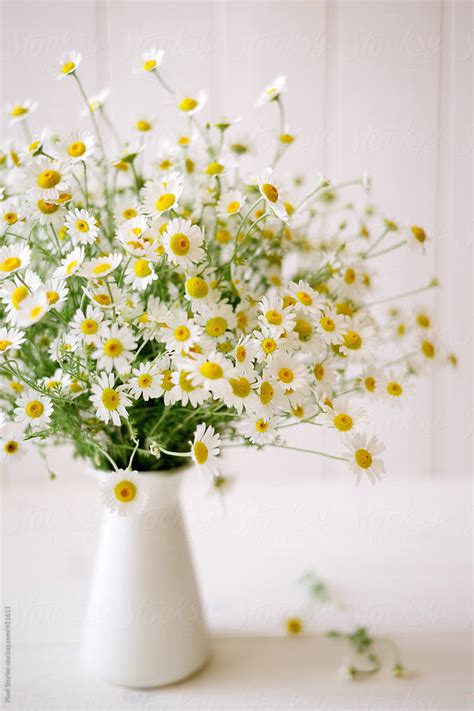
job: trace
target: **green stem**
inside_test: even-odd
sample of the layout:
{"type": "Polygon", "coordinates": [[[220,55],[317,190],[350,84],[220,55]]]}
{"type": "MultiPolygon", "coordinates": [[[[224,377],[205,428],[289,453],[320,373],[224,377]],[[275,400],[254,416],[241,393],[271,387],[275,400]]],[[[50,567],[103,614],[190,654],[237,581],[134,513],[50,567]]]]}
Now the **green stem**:
{"type": "Polygon", "coordinates": [[[362,256],[365,260],[368,256],[382,240],[383,240],[390,230],[387,227],[371,246],[362,256]]]}
{"type": "Polygon", "coordinates": [[[378,305],[409,296],[426,291],[439,285],[436,281],[432,281],[426,286],[405,292],[389,297],[371,302],[365,305],[361,308],[368,308],[373,306],[378,305]]]}
{"type": "Polygon", "coordinates": [[[371,254],[369,257],[365,256],[366,259],[371,259],[377,257],[395,250],[404,245],[408,243],[404,240],[390,247],[378,252],[371,254]]]}

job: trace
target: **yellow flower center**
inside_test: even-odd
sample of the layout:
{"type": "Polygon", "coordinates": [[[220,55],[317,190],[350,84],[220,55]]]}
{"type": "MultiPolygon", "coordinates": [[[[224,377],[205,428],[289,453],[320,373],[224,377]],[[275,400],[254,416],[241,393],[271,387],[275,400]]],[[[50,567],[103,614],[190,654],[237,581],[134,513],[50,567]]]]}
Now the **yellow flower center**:
{"type": "Polygon", "coordinates": [[[173,163],[168,159],[164,159],[160,164],[160,169],[164,171],[169,170],[173,165],[173,163]]]}
{"type": "Polygon", "coordinates": [[[41,199],[37,202],[38,209],[44,214],[54,214],[59,208],[59,206],[53,203],[49,203],[41,199]]]}
{"type": "Polygon", "coordinates": [[[14,289],[11,299],[13,307],[18,310],[20,304],[28,295],[28,290],[26,286],[22,285],[14,289]]]}
{"type": "Polygon", "coordinates": [[[9,257],[0,263],[0,271],[6,272],[10,272],[20,267],[22,262],[20,258],[16,257],[9,257]]]}
{"type": "Polygon", "coordinates": [[[273,185],[269,183],[263,183],[261,187],[261,191],[267,199],[269,201],[272,203],[276,203],[278,201],[279,195],[277,188],[273,185]]]}
{"type": "Polygon", "coordinates": [[[255,425],[255,429],[259,432],[263,433],[269,430],[269,422],[261,418],[256,421],[255,425]]]}
{"type": "Polygon", "coordinates": [[[115,358],[121,355],[123,351],[123,346],[121,342],[117,339],[108,339],[104,345],[104,354],[110,357],[115,358]]]}
{"type": "Polygon", "coordinates": [[[111,299],[109,295],[104,293],[100,293],[93,296],[94,300],[99,304],[103,306],[109,306],[111,303],[111,299]]]}
{"type": "Polygon", "coordinates": [[[265,313],[265,317],[268,323],[279,326],[282,322],[283,320],[282,316],[278,311],[274,310],[269,310],[265,313]]]}
{"type": "Polygon", "coordinates": [[[179,102],[178,107],[183,111],[190,111],[194,109],[198,106],[198,102],[197,100],[190,97],[185,97],[179,102]]]}
{"type": "Polygon", "coordinates": [[[295,140],[293,135],[292,135],[288,133],[282,133],[284,134],[280,134],[279,138],[280,142],[286,144],[290,144],[295,140]]]}
{"type": "Polygon", "coordinates": [[[375,378],[371,376],[367,376],[364,381],[365,388],[370,392],[374,392],[376,387],[376,383],[375,378]]]}
{"type": "Polygon", "coordinates": [[[264,352],[268,355],[274,352],[277,348],[277,344],[275,340],[271,338],[266,338],[262,340],[262,348],[264,352]]]}
{"type": "Polygon", "coordinates": [[[126,208],[122,213],[122,217],[123,215],[124,219],[129,220],[137,216],[137,211],[132,208],[126,208]]]}
{"type": "Polygon", "coordinates": [[[18,106],[13,107],[10,112],[11,117],[19,117],[24,115],[28,113],[28,109],[26,107],[18,105],[18,106]]]}
{"type": "Polygon", "coordinates": [[[88,222],[84,220],[77,220],[75,225],[77,230],[83,233],[87,233],[88,232],[90,228],[88,222]]]}
{"type": "Polygon", "coordinates": [[[193,446],[194,455],[196,460],[198,464],[202,465],[207,461],[209,454],[208,447],[201,441],[197,441],[193,446]]]}
{"type": "Polygon", "coordinates": [[[387,384],[386,388],[388,394],[395,397],[399,397],[402,395],[403,389],[401,385],[397,382],[396,381],[392,381],[387,384]]]}
{"type": "Polygon", "coordinates": [[[353,312],[353,310],[349,304],[342,302],[336,304],[336,313],[341,315],[352,316],[353,312]]]}
{"type": "Polygon", "coordinates": [[[227,322],[224,318],[220,317],[213,317],[207,321],[205,328],[207,335],[214,337],[218,337],[224,334],[227,328],[227,322]]]}
{"type": "Polygon", "coordinates": [[[224,165],[221,164],[217,162],[212,162],[207,166],[206,170],[206,174],[209,175],[217,175],[221,174],[224,170],[224,165]]]}
{"type": "Polygon", "coordinates": [[[37,180],[37,184],[43,189],[50,189],[55,187],[61,180],[61,176],[59,172],[55,170],[49,170],[39,173],[37,180]]]}
{"type": "Polygon", "coordinates": [[[152,127],[151,123],[145,120],[139,120],[136,122],[136,126],[137,130],[144,132],[150,131],[152,127]]]}
{"type": "Polygon", "coordinates": [[[134,263],[134,267],[133,267],[135,275],[142,278],[149,276],[152,273],[149,264],[148,260],[144,259],[139,259],[134,263]]]}
{"type": "Polygon", "coordinates": [[[342,413],[334,417],[333,422],[334,426],[341,432],[346,432],[351,430],[353,426],[353,420],[348,414],[342,413]]]}
{"type": "Polygon", "coordinates": [[[278,376],[279,380],[280,380],[286,384],[287,384],[291,383],[294,379],[294,375],[293,371],[289,368],[281,368],[278,372],[278,376]]]}
{"type": "Polygon", "coordinates": [[[359,467],[364,468],[362,469],[367,469],[371,466],[372,462],[372,456],[368,450],[364,449],[358,449],[355,453],[355,459],[359,467]]]}
{"type": "Polygon", "coordinates": [[[320,324],[323,329],[327,332],[333,332],[335,329],[335,324],[333,320],[331,318],[327,317],[322,317],[320,320],[320,324]]]}
{"type": "Polygon", "coordinates": [[[7,442],[3,445],[3,450],[6,454],[11,455],[15,454],[18,450],[19,446],[18,442],[11,440],[7,442]]]}
{"type": "Polygon", "coordinates": [[[86,319],[82,322],[81,326],[81,330],[84,334],[89,335],[97,333],[98,329],[98,324],[95,320],[91,319],[86,319]]]}
{"type": "Polygon", "coordinates": [[[350,268],[348,268],[345,272],[344,276],[344,280],[346,284],[351,285],[355,282],[356,278],[356,273],[354,269],[350,268]]]}
{"type": "Polygon", "coordinates": [[[261,384],[259,397],[262,404],[265,405],[269,404],[272,400],[274,396],[274,390],[272,386],[269,382],[265,381],[261,384]]]}
{"type": "Polygon", "coordinates": [[[187,293],[190,297],[199,299],[204,298],[208,295],[209,289],[208,285],[202,278],[198,277],[192,277],[187,280],[185,285],[187,293]]]}
{"type": "Polygon", "coordinates": [[[430,327],[430,320],[428,316],[425,314],[421,313],[416,316],[417,323],[420,327],[426,329],[430,327]]]}
{"type": "Polygon", "coordinates": [[[6,212],[4,215],[4,221],[8,223],[9,225],[13,225],[18,221],[18,217],[17,213],[13,212],[6,212]]]}
{"type": "Polygon", "coordinates": [[[251,387],[250,383],[247,379],[243,377],[233,378],[229,380],[234,395],[237,397],[244,398],[248,396],[251,392],[251,387]]]}
{"type": "Polygon", "coordinates": [[[300,341],[305,342],[310,341],[313,334],[313,328],[310,322],[304,319],[297,319],[295,325],[294,329],[298,336],[300,341]]]}
{"type": "Polygon", "coordinates": [[[182,325],[177,327],[174,331],[174,337],[177,341],[182,342],[183,342],[189,339],[190,335],[191,335],[189,330],[186,326],[182,325]]]}
{"type": "Polygon", "coordinates": [[[30,312],[30,317],[31,319],[35,319],[40,316],[43,311],[43,307],[39,305],[35,307],[32,308],[30,312]]]}
{"type": "Polygon", "coordinates": [[[219,243],[223,244],[227,244],[232,238],[232,237],[229,231],[225,229],[221,229],[223,230],[218,230],[216,233],[216,239],[219,243]]]}
{"type": "Polygon", "coordinates": [[[10,384],[10,388],[15,392],[19,393],[23,391],[23,386],[22,384],[18,382],[12,381],[10,384]]]}
{"type": "Polygon", "coordinates": [[[147,373],[144,373],[138,377],[137,383],[140,388],[145,389],[150,387],[153,381],[153,379],[151,375],[147,373]]]}
{"type": "Polygon", "coordinates": [[[49,304],[52,305],[56,304],[59,300],[60,297],[58,292],[52,291],[47,291],[46,294],[49,304]]]}
{"type": "Polygon", "coordinates": [[[181,233],[177,233],[171,236],[170,243],[170,248],[173,253],[179,256],[185,256],[189,252],[190,246],[190,240],[185,234],[181,233]]]}
{"type": "Polygon", "coordinates": [[[64,63],[62,67],[61,68],[61,73],[65,75],[71,73],[76,67],[75,63],[71,61],[64,63]]]}
{"type": "Polygon", "coordinates": [[[162,386],[165,391],[169,391],[174,387],[174,383],[172,379],[173,375],[172,371],[171,370],[167,370],[163,372],[162,377],[162,386]]]}
{"type": "Polygon", "coordinates": [[[111,388],[105,388],[102,393],[102,402],[106,409],[110,411],[117,409],[120,403],[120,394],[115,390],[111,388]]]}
{"type": "Polygon", "coordinates": [[[78,141],[70,144],[67,149],[68,153],[71,157],[79,157],[83,155],[86,151],[86,147],[84,143],[80,141],[78,141]]]}
{"type": "Polygon", "coordinates": [[[143,63],[143,70],[146,71],[153,71],[157,66],[157,61],[153,59],[149,59],[143,63]]]}
{"type": "Polygon", "coordinates": [[[175,202],[175,195],[171,193],[163,193],[158,199],[156,203],[156,208],[159,212],[163,212],[167,210],[172,207],[175,202]]]}
{"type": "Polygon", "coordinates": [[[136,496],[137,492],[136,485],[132,482],[128,480],[121,480],[114,488],[114,492],[115,498],[119,501],[123,503],[128,503],[134,500],[136,496]]]}
{"type": "Polygon", "coordinates": [[[316,380],[320,381],[324,378],[325,370],[322,364],[316,364],[313,371],[316,380]]]}
{"type": "Polygon", "coordinates": [[[247,352],[245,347],[241,345],[238,345],[236,349],[236,360],[241,363],[245,362],[247,352]]]}
{"type": "Polygon", "coordinates": [[[298,291],[296,295],[300,303],[304,305],[308,306],[312,305],[313,301],[311,295],[306,292],[300,291],[298,291]]]}
{"type": "Polygon", "coordinates": [[[78,264],[77,260],[73,260],[67,265],[66,269],[66,273],[69,275],[73,272],[78,265],[78,264]]]}
{"type": "Polygon", "coordinates": [[[40,417],[44,411],[44,406],[40,401],[34,400],[28,403],[26,407],[26,414],[31,418],[35,419],[40,417]]]}
{"type": "Polygon", "coordinates": [[[228,214],[234,214],[239,211],[241,206],[239,201],[232,201],[228,203],[226,210],[228,214]]]}
{"type": "Polygon", "coordinates": [[[435,357],[436,352],[434,344],[430,341],[426,340],[423,340],[421,346],[422,353],[428,358],[431,359],[435,357]]]}
{"type": "Polygon", "coordinates": [[[195,388],[192,384],[191,380],[189,378],[189,373],[183,370],[180,371],[179,380],[179,384],[181,388],[184,392],[190,392],[194,390],[195,388]]]}
{"type": "Polygon", "coordinates": [[[99,275],[103,274],[109,270],[111,269],[112,265],[110,262],[103,262],[98,264],[92,268],[92,273],[95,274],[99,275]]]}
{"type": "Polygon", "coordinates": [[[426,240],[426,235],[425,231],[422,227],[416,226],[411,226],[411,231],[417,241],[421,244],[423,244],[426,240]]]}
{"type": "Polygon", "coordinates": [[[0,352],[2,352],[4,351],[12,345],[12,342],[8,340],[0,340],[0,352]]]}
{"type": "Polygon", "coordinates": [[[223,376],[223,370],[221,366],[217,363],[212,361],[207,361],[200,366],[199,370],[202,376],[207,379],[214,380],[221,379],[223,376]]]}
{"type": "Polygon", "coordinates": [[[344,337],[344,343],[347,348],[351,350],[359,350],[362,345],[362,340],[359,334],[355,331],[349,330],[344,337]]]}

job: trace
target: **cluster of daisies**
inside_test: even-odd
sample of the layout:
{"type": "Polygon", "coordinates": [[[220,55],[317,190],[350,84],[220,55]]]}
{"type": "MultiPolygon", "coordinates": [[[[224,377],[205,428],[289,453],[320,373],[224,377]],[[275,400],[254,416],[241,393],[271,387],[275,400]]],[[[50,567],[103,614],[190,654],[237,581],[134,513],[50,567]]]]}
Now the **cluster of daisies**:
{"type": "Polygon", "coordinates": [[[258,106],[277,106],[279,119],[273,156],[259,160],[270,167],[250,172],[257,149],[245,135],[234,133],[238,118],[223,117],[204,123],[198,115],[206,104],[206,93],[180,94],[162,76],[163,51],[145,51],[136,69],[156,82],[157,97],[174,103],[178,118],[174,135],[162,137],[155,116],[142,114],[132,123],[133,137],[124,143],[107,110],[108,91],[89,98],[79,78],[80,54],[71,51],[57,61],[55,77],[75,82],[92,126],[59,136],[48,130],[32,131],[30,118],[38,105],[28,101],[8,105],[7,112],[19,135],[0,147],[0,311],[1,455],[8,462],[22,457],[33,439],[41,448],[46,441],[72,441],[77,454],[108,473],[102,486],[105,505],[121,514],[142,509],[146,502],[146,487],[137,471],[166,470],[192,459],[197,467],[220,483],[219,457],[222,444],[286,447],[282,430],[301,421],[327,427],[340,435],[342,448],[336,455],[314,452],[345,461],[358,477],[376,481],[384,471],[381,442],[368,429],[364,397],[399,403],[407,396],[413,375],[443,357],[428,310],[421,307],[405,315],[393,308],[385,322],[374,317],[372,258],[406,245],[422,252],[428,239],[422,227],[397,225],[370,206],[361,208],[340,200],[341,191],[351,185],[369,189],[367,175],[340,187],[318,177],[308,189],[301,178],[283,181],[279,163],[296,138],[286,123],[283,102],[286,80],[280,76],[258,97],[258,106]]]}

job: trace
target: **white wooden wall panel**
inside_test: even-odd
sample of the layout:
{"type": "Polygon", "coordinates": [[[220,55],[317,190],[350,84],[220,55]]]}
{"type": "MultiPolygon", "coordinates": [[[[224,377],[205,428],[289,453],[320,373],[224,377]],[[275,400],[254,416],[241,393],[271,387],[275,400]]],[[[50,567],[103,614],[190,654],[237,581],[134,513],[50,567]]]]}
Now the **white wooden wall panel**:
{"type": "MultiPolygon", "coordinates": [[[[469,207],[472,35],[469,28],[471,4],[446,0],[376,2],[343,0],[295,2],[110,2],[6,2],[2,3],[1,103],[31,96],[41,102],[34,125],[75,128],[87,120],[78,118],[80,102],[74,82],[55,83],[50,74],[51,63],[64,49],[77,48],[84,53],[81,75],[90,94],[108,85],[112,88],[111,111],[123,134],[139,111],[155,112],[161,130],[175,126],[176,115],[166,95],[149,76],[133,76],[130,69],[143,48],[161,45],[167,53],[164,71],[174,85],[190,92],[202,87],[211,95],[205,118],[224,112],[243,114],[242,131],[258,131],[262,166],[269,155],[270,127],[277,126],[272,106],[256,112],[253,102],[264,84],[281,72],[288,75],[287,121],[301,137],[280,167],[316,176],[320,170],[336,180],[358,174],[367,167],[373,177],[375,198],[389,216],[397,216],[402,222],[423,224],[439,238],[425,259],[403,257],[397,253],[384,258],[384,280],[378,284],[385,295],[408,289],[438,272],[444,285],[443,291],[420,301],[434,304],[445,335],[460,356],[459,375],[448,371],[418,385],[413,408],[378,426],[389,447],[388,464],[394,475],[416,476],[435,471],[467,470],[471,436],[469,381],[472,331],[466,326],[471,299],[468,259],[471,240],[469,207]]],[[[315,460],[268,454],[268,467],[295,467],[313,471],[315,460]]],[[[257,465],[252,453],[236,461],[240,467],[257,465]]],[[[291,434],[301,444],[314,431],[291,434]]]]}

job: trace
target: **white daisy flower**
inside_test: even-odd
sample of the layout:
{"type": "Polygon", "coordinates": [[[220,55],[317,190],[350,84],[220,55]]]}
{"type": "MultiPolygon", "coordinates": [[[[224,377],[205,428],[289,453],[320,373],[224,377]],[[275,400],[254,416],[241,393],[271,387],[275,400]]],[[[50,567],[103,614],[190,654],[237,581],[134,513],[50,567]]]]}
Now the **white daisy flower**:
{"type": "Polygon", "coordinates": [[[257,357],[258,345],[252,338],[250,335],[245,335],[240,338],[234,350],[233,356],[234,355],[236,366],[243,371],[244,370],[248,370],[253,371],[255,361],[257,357]]]}
{"type": "Polygon", "coordinates": [[[279,189],[274,180],[272,168],[267,168],[258,176],[257,181],[258,187],[262,196],[265,200],[266,204],[275,215],[276,217],[285,222],[288,222],[288,215],[284,204],[280,198],[279,189]]]}
{"type": "Polygon", "coordinates": [[[262,326],[261,330],[254,330],[251,338],[256,347],[256,358],[258,363],[266,362],[270,362],[273,357],[279,353],[286,353],[288,348],[288,339],[277,335],[269,328],[262,326]]]}
{"type": "Polygon", "coordinates": [[[425,253],[427,245],[430,241],[426,232],[424,228],[416,225],[414,225],[404,231],[407,241],[408,246],[414,250],[418,252],[425,253]]]}
{"type": "Polygon", "coordinates": [[[75,244],[92,244],[96,241],[99,234],[99,227],[95,217],[88,211],[84,209],[76,209],[68,213],[65,223],[68,233],[75,244]]]}
{"type": "Polygon", "coordinates": [[[66,279],[77,273],[79,271],[84,260],[85,254],[83,246],[77,246],[67,255],[62,259],[61,264],[53,273],[53,277],[59,279],[66,279]]]}
{"type": "Polygon", "coordinates": [[[146,402],[151,398],[156,398],[163,394],[163,389],[161,385],[161,372],[159,367],[151,362],[141,363],[138,367],[133,370],[133,375],[127,383],[130,393],[135,400],[142,396],[146,402]]]}
{"type": "Polygon", "coordinates": [[[274,79],[271,83],[266,86],[261,94],[257,100],[256,105],[258,107],[264,106],[266,104],[279,98],[279,97],[286,89],[287,76],[281,75],[274,79]]]}
{"type": "Polygon", "coordinates": [[[290,281],[288,285],[288,296],[290,296],[289,303],[294,298],[295,303],[303,313],[319,316],[325,307],[325,303],[321,297],[306,281],[301,280],[297,283],[290,281]]]}
{"type": "Polygon", "coordinates": [[[126,284],[139,291],[143,291],[154,281],[159,277],[153,268],[153,264],[148,259],[138,258],[130,261],[125,272],[125,284],[126,284]]]}
{"type": "Polygon", "coordinates": [[[259,306],[260,314],[258,318],[259,322],[269,331],[275,336],[279,336],[285,332],[293,331],[295,323],[295,314],[291,306],[284,307],[282,298],[277,295],[263,296],[259,306]]]}
{"type": "Polygon", "coordinates": [[[324,359],[324,360],[316,362],[312,368],[312,370],[315,380],[317,394],[321,397],[328,393],[332,393],[337,378],[337,374],[334,365],[334,361],[330,359],[324,359]]]}
{"type": "Polygon", "coordinates": [[[246,199],[239,190],[231,190],[222,194],[222,195],[217,204],[217,214],[221,219],[226,219],[239,213],[246,201],[246,199]]]}
{"type": "Polygon", "coordinates": [[[328,426],[335,428],[338,432],[343,433],[351,432],[359,429],[367,420],[367,414],[362,408],[358,408],[346,398],[341,397],[334,400],[331,405],[323,404],[322,408],[324,412],[324,419],[328,426]]]}
{"type": "Polygon", "coordinates": [[[0,233],[3,233],[23,220],[22,208],[18,200],[14,198],[10,198],[0,203],[0,233]]]}
{"type": "Polygon", "coordinates": [[[139,133],[150,133],[154,131],[155,125],[156,117],[153,115],[141,113],[135,116],[132,124],[132,128],[139,133]]]}
{"type": "Polygon", "coordinates": [[[202,334],[202,329],[193,319],[189,317],[186,311],[179,309],[170,312],[165,323],[167,327],[161,330],[160,335],[160,340],[166,342],[167,350],[176,353],[181,353],[188,350],[198,342],[202,334]]]}
{"type": "Polygon", "coordinates": [[[116,371],[123,374],[129,372],[130,368],[130,363],[134,356],[133,352],[136,348],[137,342],[133,334],[129,328],[125,326],[121,327],[116,324],[101,329],[100,333],[101,337],[101,342],[96,351],[92,354],[92,358],[97,359],[97,368],[110,373],[114,367],[116,371]]]}
{"type": "Polygon", "coordinates": [[[196,316],[196,320],[203,328],[205,333],[208,337],[220,342],[229,337],[231,331],[235,329],[237,321],[234,311],[231,305],[223,301],[211,305],[207,305],[202,307],[196,316]]]}
{"type": "Polygon", "coordinates": [[[82,58],[81,54],[75,51],[67,51],[61,55],[55,63],[53,69],[53,74],[56,79],[62,79],[65,77],[70,75],[76,71],[80,65],[82,58]]]}
{"type": "Polygon", "coordinates": [[[44,287],[50,308],[60,311],[66,301],[69,291],[65,281],[58,279],[51,278],[45,282],[44,287]]]}
{"type": "Polygon", "coordinates": [[[163,235],[163,245],[170,262],[185,269],[189,269],[193,265],[202,261],[205,257],[205,253],[201,246],[204,241],[203,233],[197,225],[192,225],[190,221],[179,218],[170,221],[163,235]]]}
{"type": "Polygon", "coordinates": [[[208,97],[204,91],[200,90],[195,96],[183,96],[179,101],[177,107],[182,111],[188,115],[193,115],[201,111],[207,101],[208,97]]]}
{"type": "Polygon", "coordinates": [[[370,365],[365,368],[360,377],[360,386],[364,392],[372,396],[380,396],[382,393],[382,388],[384,376],[382,370],[373,365],[370,365]]]}
{"type": "Polygon", "coordinates": [[[145,256],[149,247],[149,238],[146,238],[145,234],[149,228],[148,221],[144,215],[137,215],[127,218],[120,223],[116,233],[117,237],[129,253],[137,257],[141,257],[145,256]]]}
{"type": "Polygon", "coordinates": [[[94,258],[86,262],[83,262],[79,271],[79,275],[85,277],[90,280],[102,279],[110,274],[118,268],[122,261],[122,254],[118,253],[113,253],[100,257],[94,258]]]}
{"type": "Polygon", "coordinates": [[[101,499],[105,507],[113,514],[117,514],[120,516],[131,516],[141,514],[146,508],[149,498],[149,493],[144,485],[145,476],[139,474],[135,471],[119,469],[115,472],[108,473],[104,476],[100,485],[100,491],[101,499]]]}
{"type": "Polygon", "coordinates": [[[6,353],[7,351],[16,349],[20,347],[22,343],[26,340],[23,331],[13,328],[0,327],[0,354],[6,353]]]}
{"type": "Polygon", "coordinates": [[[32,293],[39,289],[41,285],[41,281],[38,275],[28,268],[23,275],[21,282],[18,277],[14,277],[11,281],[4,281],[0,288],[0,297],[5,307],[6,313],[6,320],[16,325],[18,312],[20,308],[20,304],[32,293]]]}
{"type": "Polygon", "coordinates": [[[93,155],[95,143],[95,137],[91,132],[77,130],[68,133],[60,139],[55,148],[57,155],[60,160],[69,161],[74,164],[80,161],[86,161],[93,155]]]}
{"type": "Polygon", "coordinates": [[[150,72],[154,71],[159,68],[162,64],[164,56],[164,50],[161,49],[151,48],[142,53],[140,57],[140,60],[135,68],[134,72],[150,72]]]}
{"type": "Polygon", "coordinates": [[[394,371],[390,371],[382,375],[379,381],[379,395],[395,406],[400,406],[405,398],[407,393],[406,378],[400,375],[397,375],[394,371]]]}
{"type": "Polygon", "coordinates": [[[89,304],[86,309],[85,314],[81,309],[77,310],[71,323],[71,327],[72,333],[76,335],[83,340],[86,345],[92,344],[98,347],[101,341],[100,334],[100,328],[108,326],[110,322],[105,320],[103,311],[89,304]]]}
{"type": "Polygon", "coordinates": [[[159,180],[146,183],[143,190],[143,205],[145,212],[155,217],[158,217],[171,209],[177,210],[179,200],[183,192],[184,186],[182,177],[176,172],[172,172],[159,180]]]}
{"type": "Polygon", "coordinates": [[[256,390],[258,401],[258,411],[261,417],[266,418],[270,417],[283,410],[287,407],[287,402],[282,387],[278,384],[266,377],[257,377],[256,390]]]}
{"type": "Polygon", "coordinates": [[[81,347],[81,342],[77,335],[72,333],[63,334],[53,340],[48,351],[50,356],[53,361],[59,362],[70,354],[75,352],[81,347]]]}
{"type": "Polygon", "coordinates": [[[88,104],[81,112],[81,116],[85,117],[89,116],[91,112],[96,113],[102,109],[110,93],[110,89],[106,88],[97,94],[89,98],[88,104]]]}
{"type": "Polygon", "coordinates": [[[236,367],[229,378],[230,389],[222,395],[223,402],[229,407],[234,407],[237,412],[241,414],[243,410],[254,412],[258,411],[260,402],[257,394],[255,390],[257,381],[256,372],[252,373],[247,370],[241,370],[236,367]]]}
{"type": "Polygon", "coordinates": [[[84,289],[85,292],[97,307],[107,310],[118,309],[124,305],[126,298],[122,290],[113,282],[106,282],[103,284],[100,282],[94,285],[92,289],[84,289]]]}
{"type": "Polygon", "coordinates": [[[31,250],[28,246],[21,244],[13,246],[6,246],[0,247],[0,280],[10,277],[14,273],[26,268],[30,262],[31,258],[31,250]]]}
{"type": "Polygon", "coordinates": [[[192,445],[192,458],[201,473],[208,473],[214,476],[218,475],[218,458],[220,450],[220,436],[217,434],[212,426],[206,427],[206,423],[201,423],[196,428],[192,445]]]}
{"type": "Polygon", "coordinates": [[[275,428],[276,420],[274,417],[268,416],[250,415],[243,421],[240,428],[243,435],[250,440],[253,444],[260,445],[264,445],[272,443],[277,438],[277,432],[275,428]]]}
{"type": "Polygon", "coordinates": [[[264,372],[264,377],[268,377],[272,381],[279,383],[284,390],[286,394],[290,392],[297,392],[307,385],[309,377],[306,368],[302,362],[296,359],[293,355],[285,353],[279,353],[272,358],[264,372]]]}
{"type": "Polygon", "coordinates": [[[5,111],[9,118],[9,124],[12,125],[25,120],[38,108],[38,102],[27,100],[25,101],[8,104],[5,111]]]}
{"type": "Polygon", "coordinates": [[[54,373],[52,377],[46,377],[42,379],[41,383],[45,389],[50,390],[54,392],[63,392],[67,393],[71,391],[72,379],[70,375],[62,370],[61,368],[57,368],[54,373]]]}
{"type": "Polygon", "coordinates": [[[172,401],[176,402],[180,401],[185,407],[189,402],[192,407],[197,407],[210,397],[209,391],[202,387],[194,385],[191,379],[188,362],[182,362],[178,370],[174,371],[172,375],[172,381],[175,385],[172,391],[172,401]]]}
{"type": "Polygon", "coordinates": [[[351,261],[342,265],[339,271],[330,282],[330,285],[334,287],[340,297],[344,299],[349,299],[356,302],[360,299],[367,287],[366,278],[366,266],[362,260],[357,261],[351,261]]]}
{"type": "Polygon", "coordinates": [[[119,226],[132,220],[140,216],[140,204],[134,195],[126,195],[118,198],[115,204],[114,216],[115,220],[119,226]]]}
{"type": "Polygon", "coordinates": [[[26,327],[38,322],[45,316],[49,309],[49,301],[45,290],[42,288],[28,296],[21,302],[16,319],[17,325],[26,327]]]}
{"type": "Polygon", "coordinates": [[[421,359],[426,364],[435,364],[439,361],[440,351],[437,337],[433,333],[429,332],[424,334],[418,339],[417,346],[417,352],[421,359]]]}
{"type": "Polygon", "coordinates": [[[312,315],[303,313],[298,310],[295,313],[295,324],[292,333],[286,333],[282,336],[282,340],[288,341],[286,351],[299,350],[304,353],[315,355],[321,352],[322,345],[321,338],[317,331],[312,315]]]}
{"type": "Polygon", "coordinates": [[[13,463],[19,461],[28,453],[29,447],[28,443],[24,440],[24,434],[22,429],[17,427],[15,428],[9,427],[2,430],[0,434],[0,460],[5,464],[13,463]]]}
{"type": "Polygon", "coordinates": [[[24,426],[30,425],[32,430],[38,430],[48,427],[51,419],[53,408],[51,399],[33,390],[28,390],[20,395],[16,403],[14,413],[15,417],[15,421],[24,426]]]}
{"type": "Polygon", "coordinates": [[[344,336],[343,344],[339,348],[341,353],[355,362],[362,361],[371,357],[376,346],[376,334],[374,328],[370,325],[365,325],[357,320],[353,320],[348,324],[348,328],[344,336]]]}
{"type": "Polygon", "coordinates": [[[186,279],[185,286],[185,298],[190,301],[193,311],[201,311],[204,306],[214,303],[216,299],[212,289],[208,281],[201,275],[194,275],[186,279]]]}
{"type": "Polygon", "coordinates": [[[31,199],[39,200],[41,199],[47,203],[53,203],[57,201],[63,193],[70,193],[69,177],[67,166],[60,161],[54,160],[45,156],[37,156],[30,161],[26,169],[26,176],[31,199]]]}
{"type": "Polygon", "coordinates": [[[339,314],[334,310],[328,307],[323,313],[316,318],[316,329],[325,343],[328,345],[337,345],[343,343],[345,334],[347,333],[349,325],[349,320],[346,316],[339,314]]]}
{"type": "Polygon", "coordinates": [[[356,473],[357,477],[357,483],[359,483],[362,476],[367,475],[371,483],[375,484],[377,480],[380,480],[380,474],[385,472],[383,461],[379,456],[385,450],[385,446],[374,436],[369,439],[366,434],[356,433],[346,442],[348,449],[343,456],[347,456],[349,465],[352,471],[356,473]]]}
{"type": "Polygon", "coordinates": [[[196,355],[190,363],[190,375],[193,385],[201,385],[210,391],[218,397],[230,389],[228,380],[233,370],[233,366],[231,362],[221,354],[217,352],[213,352],[208,355],[196,355]]]}
{"type": "Polygon", "coordinates": [[[107,424],[111,419],[115,426],[120,426],[121,422],[121,417],[128,418],[127,408],[131,402],[125,391],[127,386],[123,385],[115,386],[115,376],[111,373],[101,373],[97,383],[93,384],[91,388],[92,393],[90,399],[96,409],[97,417],[107,424]]]}

